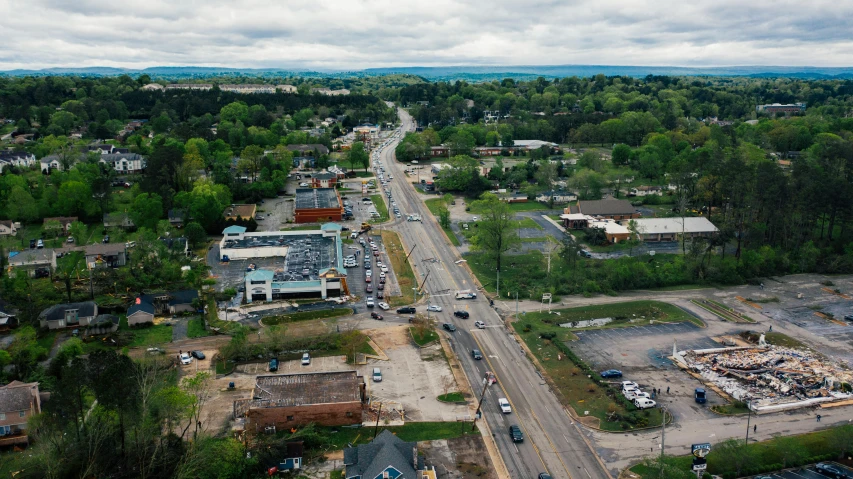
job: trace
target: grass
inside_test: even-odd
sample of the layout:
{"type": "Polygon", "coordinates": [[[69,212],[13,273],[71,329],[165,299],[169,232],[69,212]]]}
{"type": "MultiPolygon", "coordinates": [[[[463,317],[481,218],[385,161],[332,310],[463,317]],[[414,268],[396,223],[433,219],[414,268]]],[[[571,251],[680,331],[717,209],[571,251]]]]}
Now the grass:
{"type": "Polygon", "coordinates": [[[722,405],[718,405],[712,406],[712,410],[718,413],[728,415],[733,415],[748,414],[749,410],[746,404],[740,401],[736,401],[736,402],[728,404],[722,405]]]}
{"type": "Polygon", "coordinates": [[[803,343],[782,333],[774,332],[767,332],[765,335],[765,339],[769,344],[774,345],[804,350],[809,350],[810,348],[803,343]]]}
{"type": "Polygon", "coordinates": [[[309,320],[322,319],[350,315],[354,312],[349,308],[337,308],[333,309],[328,309],[313,311],[305,311],[266,317],[262,319],[265,326],[270,326],[285,323],[309,320]]]}
{"type": "Polygon", "coordinates": [[[763,304],[772,303],[779,303],[780,301],[778,297],[772,296],[774,297],[763,298],[757,299],[749,298],[745,298],[747,302],[759,303],[763,304]]]}
{"type": "MultiPolygon", "coordinates": [[[[445,201],[441,198],[433,198],[425,201],[425,203],[430,212],[437,218],[439,217],[439,209],[445,201]]],[[[441,227],[444,231],[448,238],[451,243],[455,246],[460,246],[461,244],[457,236],[450,227],[445,227],[440,224],[441,227]]]]}
{"type": "Polygon", "coordinates": [[[544,228],[533,220],[533,218],[525,217],[518,221],[517,228],[524,228],[533,229],[544,230],[544,228]]]}
{"type": "Polygon", "coordinates": [[[412,288],[419,287],[409,261],[406,258],[406,253],[396,232],[386,230],[381,232],[382,240],[385,246],[388,258],[395,273],[401,292],[401,296],[391,296],[388,302],[393,307],[403,305],[415,303],[415,293],[412,288]]]}
{"type": "MultiPolygon", "coordinates": [[[[529,201],[525,203],[509,203],[509,210],[512,212],[520,212],[537,211],[548,210],[548,206],[534,201],[529,201]]],[[[475,214],[479,214],[485,211],[481,209],[473,206],[470,209],[470,213],[475,214]]]]}
{"type": "Polygon", "coordinates": [[[382,195],[378,194],[372,194],[370,198],[380,216],[377,222],[385,222],[389,220],[389,214],[387,205],[382,195]]]}
{"type": "Polygon", "coordinates": [[[172,325],[157,325],[141,328],[130,328],[127,323],[127,318],[121,315],[119,326],[119,331],[129,331],[133,333],[133,338],[127,346],[131,348],[136,347],[145,347],[172,342],[172,325]]]}
{"type": "Polygon", "coordinates": [[[203,318],[194,318],[188,321],[188,328],[187,337],[192,338],[205,337],[210,335],[211,333],[205,329],[204,324],[203,318]]]}
{"type": "Polygon", "coordinates": [[[412,337],[415,343],[419,346],[423,346],[438,340],[439,339],[438,335],[435,330],[429,327],[419,328],[415,327],[410,327],[409,329],[412,337]],[[420,328],[422,331],[419,331],[420,328]]]}
{"type": "Polygon", "coordinates": [[[528,312],[519,323],[524,327],[529,326],[536,329],[557,327],[561,329],[557,324],[562,323],[595,319],[600,318],[613,318],[612,322],[602,326],[575,329],[609,329],[648,324],[652,321],[665,322],[680,322],[689,321],[701,326],[705,325],[699,319],[673,305],[656,301],[632,301],[623,303],[587,306],[577,308],[561,309],[552,310],[552,314],[545,312],[528,312]]]}
{"type": "Polygon", "coordinates": [[[55,331],[49,331],[38,337],[36,341],[39,346],[45,349],[49,353],[53,346],[58,332],[54,330],[55,331]]]}
{"type": "Polygon", "coordinates": [[[335,470],[334,471],[330,471],[330,474],[329,479],[344,479],[343,475],[343,471],[339,471],[335,470]]]}
{"type": "Polygon", "coordinates": [[[451,392],[449,393],[440,395],[437,397],[438,401],[445,402],[454,403],[465,402],[464,395],[460,392],[451,392]]]}
{"type": "Polygon", "coordinates": [[[369,443],[373,438],[375,430],[377,435],[387,428],[404,441],[413,441],[417,442],[433,440],[448,439],[470,435],[480,435],[476,427],[473,431],[469,422],[411,422],[401,426],[381,426],[376,430],[372,427],[351,428],[331,427],[318,427],[317,429],[328,434],[333,449],[343,449],[350,444],[355,445],[369,443]]]}

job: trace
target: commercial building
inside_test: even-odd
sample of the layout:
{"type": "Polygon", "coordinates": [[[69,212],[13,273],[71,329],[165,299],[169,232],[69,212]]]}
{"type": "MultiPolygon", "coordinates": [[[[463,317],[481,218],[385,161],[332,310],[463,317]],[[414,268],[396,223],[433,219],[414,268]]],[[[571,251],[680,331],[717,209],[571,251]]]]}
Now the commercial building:
{"type": "Polygon", "coordinates": [[[588,228],[595,228],[604,230],[607,240],[611,243],[616,243],[630,239],[631,233],[627,228],[614,220],[604,219],[605,220],[591,221],[590,220],[588,228]]]}
{"type": "Polygon", "coordinates": [[[224,219],[236,221],[240,219],[248,220],[254,218],[257,210],[257,205],[253,204],[233,204],[225,208],[223,215],[224,219]]]}
{"type": "Polygon", "coordinates": [[[617,220],[621,220],[639,218],[640,214],[627,200],[608,199],[606,200],[579,201],[577,205],[571,206],[565,209],[564,214],[581,214],[601,218],[617,220]]]}
{"type": "Polygon", "coordinates": [[[332,188],[296,188],[295,207],[295,223],[310,223],[324,221],[341,221],[343,213],[343,203],[336,189],[332,188]]]}
{"type": "Polygon", "coordinates": [[[362,423],[362,409],[367,400],[366,387],[363,376],[359,376],[357,371],[345,371],[258,376],[250,399],[237,400],[234,404],[234,417],[246,416],[246,430],[255,433],[274,430],[287,430],[312,423],[324,426],[341,426],[362,423]]]}
{"type": "Polygon", "coordinates": [[[777,103],[760,105],[756,106],[756,112],[764,112],[772,114],[783,113],[788,114],[805,112],[806,108],[806,103],[802,102],[801,103],[787,104],[783,104],[777,103]]]}
{"type": "MultiPolygon", "coordinates": [[[[682,235],[686,239],[690,239],[700,237],[710,237],[719,233],[719,229],[705,217],[673,217],[669,218],[642,218],[634,220],[639,237],[643,241],[649,242],[660,241],[677,241],[682,235]]],[[[627,226],[627,221],[623,221],[622,224],[627,226]]]]}

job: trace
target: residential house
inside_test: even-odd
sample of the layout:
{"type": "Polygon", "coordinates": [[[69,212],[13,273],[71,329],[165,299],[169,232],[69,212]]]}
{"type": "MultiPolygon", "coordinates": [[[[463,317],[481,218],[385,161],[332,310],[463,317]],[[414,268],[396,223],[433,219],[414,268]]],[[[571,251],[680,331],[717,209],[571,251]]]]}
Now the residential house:
{"type": "Polygon", "coordinates": [[[21,224],[10,220],[0,220],[0,236],[16,236],[18,228],[21,224]]]}
{"type": "Polygon", "coordinates": [[[46,248],[40,249],[30,249],[19,252],[9,252],[8,266],[13,269],[21,269],[26,271],[30,277],[49,277],[56,268],[57,264],[56,259],[56,253],[54,249],[46,248]]]}
{"type": "Polygon", "coordinates": [[[312,188],[334,188],[337,183],[338,177],[335,173],[327,172],[320,172],[312,176],[312,188]]]}
{"type": "Polygon", "coordinates": [[[183,290],[168,293],[169,299],[167,304],[169,313],[173,315],[183,312],[193,312],[197,310],[195,304],[198,299],[198,290],[183,290]]]}
{"type": "Polygon", "coordinates": [[[179,237],[175,238],[167,237],[159,237],[158,239],[163,242],[169,252],[178,255],[189,256],[190,253],[188,241],[186,237],[179,237]]]}
{"type": "MultiPolygon", "coordinates": [[[[54,234],[60,234],[68,235],[70,227],[73,222],[78,221],[78,217],[52,217],[48,218],[43,218],[43,227],[46,231],[51,227],[50,223],[56,221],[60,224],[61,232],[51,232],[54,234]]],[[[52,224],[55,226],[55,223],[52,224]]]]}
{"type": "Polygon", "coordinates": [[[165,88],[163,85],[156,83],[150,83],[146,85],[142,86],[144,87],[139,88],[144,91],[157,91],[161,92],[165,90],[165,88]]]}
{"type": "Polygon", "coordinates": [[[127,313],[126,315],[129,326],[133,326],[148,323],[152,323],[156,312],[155,307],[150,297],[146,298],[147,295],[143,295],[136,298],[133,304],[127,309],[127,313]]]}
{"type": "Polygon", "coordinates": [[[168,220],[171,226],[178,228],[183,228],[185,220],[187,215],[187,209],[170,209],[168,212],[168,220]]]}
{"type": "Polygon", "coordinates": [[[115,268],[123,266],[127,264],[127,247],[125,243],[99,243],[101,244],[86,245],[84,249],[86,264],[89,269],[93,269],[97,267],[108,267],[115,268]]]}
{"type": "MultiPolygon", "coordinates": [[[[645,242],[670,241],[676,241],[683,236],[686,239],[711,237],[719,233],[719,229],[705,217],[671,217],[669,218],[642,218],[633,220],[640,239],[645,242]]],[[[627,221],[621,222],[627,226],[627,221]]]]}
{"type": "MultiPolygon", "coordinates": [[[[62,164],[58,155],[48,155],[40,160],[40,166],[41,172],[45,174],[49,173],[53,169],[62,170],[62,164]]],[[[77,161],[76,159],[72,161],[72,165],[77,161]]]]}
{"type": "Polygon", "coordinates": [[[283,84],[281,85],[276,85],[276,89],[280,91],[282,93],[297,93],[297,87],[296,87],[292,85],[283,84]]]}
{"type": "Polygon", "coordinates": [[[110,314],[98,314],[83,331],[83,336],[90,336],[110,334],[116,332],[119,326],[120,320],[118,316],[110,314]]]}
{"type": "Polygon", "coordinates": [[[576,207],[576,211],[571,210],[571,207],[566,209],[565,214],[578,213],[595,217],[617,220],[631,219],[640,217],[640,213],[628,201],[624,200],[609,199],[605,200],[579,201],[576,207]]]}
{"type": "Polygon", "coordinates": [[[304,451],[303,441],[298,441],[296,442],[290,442],[286,443],[286,449],[285,456],[279,464],[278,471],[282,471],[297,470],[301,468],[304,451]]]}
{"type": "Polygon", "coordinates": [[[73,327],[75,328],[88,326],[98,315],[98,305],[93,301],[87,301],[83,302],[55,305],[41,312],[38,319],[41,327],[51,329],[60,329],[68,327],[73,327]]]}
{"type": "Polygon", "coordinates": [[[659,186],[638,186],[629,190],[628,196],[633,197],[641,197],[653,195],[662,196],[663,194],[663,188],[659,186]]]}
{"type": "Polygon", "coordinates": [[[568,191],[558,190],[560,191],[550,191],[539,193],[536,197],[536,202],[545,203],[553,202],[553,204],[565,204],[573,201],[577,201],[578,198],[576,194],[568,191]]]}
{"type": "Polygon", "coordinates": [[[18,323],[16,315],[11,309],[7,307],[5,303],[0,299],[0,333],[7,333],[16,327],[17,327],[18,323]]]}
{"type": "Polygon", "coordinates": [[[313,94],[320,94],[330,96],[349,95],[351,90],[346,89],[342,89],[332,90],[328,88],[313,88],[309,91],[313,94]]]}
{"type": "Polygon", "coordinates": [[[0,154],[0,174],[6,168],[14,166],[22,168],[28,168],[36,164],[37,160],[34,154],[22,151],[2,151],[0,154]]]}
{"type": "Polygon", "coordinates": [[[293,144],[287,146],[287,149],[294,152],[298,152],[300,156],[312,156],[316,157],[329,154],[329,149],[325,145],[319,144],[293,144]]]}
{"type": "Polygon", "coordinates": [[[41,398],[37,382],[25,383],[18,381],[13,381],[0,388],[0,446],[10,446],[27,445],[29,441],[27,430],[27,422],[29,418],[41,412],[41,398]]]}
{"type": "Polygon", "coordinates": [[[435,469],[424,466],[424,456],[418,454],[417,442],[405,442],[387,429],[385,429],[369,443],[344,449],[345,479],[437,479],[435,469]]]}
{"type": "Polygon", "coordinates": [[[127,230],[135,229],[135,225],[126,212],[116,212],[112,213],[105,213],[103,216],[103,224],[105,228],[119,228],[127,230]]]}
{"type": "Polygon", "coordinates": [[[111,166],[118,174],[133,174],[142,172],[146,166],[146,161],[141,155],[134,153],[112,153],[108,154],[102,154],[101,157],[100,162],[111,166]]]}
{"type": "Polygon", "coordinates": [[[271,94],[276,92],[276,86],[264,84],[223,84],[219,86],[221,91],[224,91],[242,94],[253,94],[264,93],[271,94]]]}
{"type": "Polygon", "coordinates": [[[257,205],[253,204],[233,204],[225,208],[223,214],[224,220],[233,220],[235,221],[241,218],[246,220],[254,218],[257,210],[257,205]]]}

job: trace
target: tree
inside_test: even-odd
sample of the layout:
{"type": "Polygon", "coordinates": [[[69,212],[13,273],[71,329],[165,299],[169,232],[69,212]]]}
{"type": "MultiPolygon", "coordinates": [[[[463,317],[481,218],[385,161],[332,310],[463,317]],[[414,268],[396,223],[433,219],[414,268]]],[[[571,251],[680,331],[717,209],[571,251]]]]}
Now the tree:
{"type": "Polygon", "coordinates": [[[163,201],[159,194],[153,193],[141,193],[133,200],[128,213],[130,218],[137,227],[143,227],[156,232],[157,223],[163,215],[163,201]]]}
{"type": "Polygon", "coordinates": [[[206,240],[207,236],[205,231],[203,227],[197,222],[194,221],[187,224],[184,229],[184,234],[190,243],[192,247],[196,247],[206,240]]]}
{"type": "Polygon", "coordinates": [[[611,153],[611,160],[614,165],[619,165],[623,166],[629,163],[632,150],[628,145],[620,143],[614,146],[611,153]]]}
{"type": "MultiPolygon", "coordinates": [[[[829,435],[829,441],[835,449],[839,451],[839,459],[846,457],[849,453],[853,451],[853,426],[849,425],[843,425],[832,429],[829,435]]],[[[2,358],[0,358],[0,365],[2,365],[2,358]]]]}
{"type": "Polygon", "coordinates": [[[348,154],[348,161],[352,169],[354,169],[358,166],[362,166],[366,172],[369,165],[369,156],[366,150],[365,150],[363,142],[354,142],[348,154]]]}
{"type": "Polygon", "coordinates": [[[36,221],[39,217],[39,210],[35,200],[30,193],[20,186],[17,185],[12,188],[6,203],[6,211],[10,218],[16,221],[29,222],[36,221]]]}
{"type": "Polygon", "coordinates": [[[213,384],[211,376],[209,372],[199,372],[192,376],[183,378],[181,385],[182,389],[192,397],[192,403],[190,406],[190,417],[192,420],[184,430],[184,434],[190,426],[194,426],[194,430],[193,437],[196,438],[203,426],[200,419],[203,411],[208,401],[212,396],[212,388],[213,384]]]}
{"type": "Polygon", "coordinates": [[[462,130],[455,133],[448,139],[446,143],[450,151],[450,155],[469,155],[472,153],[473,149],[476,144],[475,139],[472,133],[466,130],[462,130]]]}
{"type": "Polygon", "coordinates": [[[579,254],[582,249],[581,245],[569,234],[564,234],[561,243],[561,247],[558,254],[565,264],[573,267],[577,262],[579,254]]]}
{"type": "Polygon", "coordinates": [[[37,361],[47,354],[47,350],[39,345],[36,339],[36,330],[30,326],[24,326],[17,329],[13,336],[14,338],[10,345],[6,350],[10,354],[14,368],[16,377],[23,380],[27,378],[32,369],[36,366],[37,361]]]}
{"type": "Polygon", "coordinates": [[[633,256],[633,251],[634,247],[638,246],[640,242],[639,237],[639,233],[638,226],[635,220],[631,219],[628,223],[627,228],[630,233],[630,238],[629,236],[628,242],[630,249],[629,255],[633,256]]]}
{"type": "Polygon", "coordinates": [[[57,265],[57,273],[63,281],[66,289],[66,293],[68,302],[72,302],[72,280],[78,273],[77,268],[80,262],[83,258],[82,253],[78,251],[74,251],[61,258],[57,265]]]}
{"type": "Polygon", "coordinates": [[[260,165],[265,151],[260,146],[254,145],[250,145],[243,149],[241,153],[241,161],[245,161],[248,166],[248,169],[251,173],[251,177],[253,182],[256,180],[257,174],[260,169],[260,165]]]}
{"type": "Polygon", "coordinates": [[[538,186],[546,191],[550,191],[553,186],[554,181],[557,179],[557,164],[544,160],[539,162],[538,168],[535,174],[535,178],[538,186]]]}
{"type": "Polygon", "coordinates": [[[62,184],[58,191],[58,196],[61,200],[58,205],[58,209],[60,213],[66,216],[85,216],[93,214],[98,209],[93,201],[91,188],[86,184],[81,181],[67,181],[62,184]]]}
{"type": "Polygon", "coordinates": [[[79,221],[75,221],[70,224],[68,230],[70,238],[71,237],[75,240],[76,244],[81,245],[85,244],[88,237],[88,227],[83,223],[79,221]]]}
{"type": "Polygon", "coordinates": [[[472,209],[483,211],[482,219],[477,223],[472,245],[477,250],[484,251],[495,264],[498,272],[500,271],[502,255],[507,251],[520,243],[515,222],[508,203],[502,201],[492,193],[484,193],[480,200],[476,201],[471,205],[472,209]]]}

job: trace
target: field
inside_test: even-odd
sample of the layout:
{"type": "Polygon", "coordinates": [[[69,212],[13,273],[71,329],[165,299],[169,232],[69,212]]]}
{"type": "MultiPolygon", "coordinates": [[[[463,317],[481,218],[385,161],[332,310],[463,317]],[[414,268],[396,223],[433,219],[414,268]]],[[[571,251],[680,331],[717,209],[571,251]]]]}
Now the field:
{"type": "Polygon", "coordinates": [[[383,198],[381,194],[376,194],[369,196],[380,216],[377,222],[383,222],[388,221],[389,217],[388,207],[383,198]]]}
{"type": "Polygon", "coordinates": [[[418,346],[423,346],[438,340],[439,339],[438,335],[434,329],[430,327],[423,328],[423,331],[419,331],[420,328],[410,327],[410,332],[413,339],[418,346]]]}
{"type": "Polygon", "coordinates": [[[332,449],[342,449],[351,444],[355,445],[368,443],[374,438],[374,430],[377,435],[387,428],[404,441],[423,441],[454,438],[466,435],[479,435],[479,430],[472,431],[470,423],[466,422],[412,422],[401,426],[386,427],[380,426],[376,431],[372,428],[345,428],[339,427],[331,428],[317,427],[321,431],[328,432],[332,449]]]}
{"type": "MultiPolygon", "coordinates": [[[[512,212],[518,212],[539,211],[548,210],[547,205],[533,201],[529,201],[525,203],[509,203],[509,210],[512,212]]],[[[476,207],[472,206],[470,209],[470,213],[475,214],[483,213],[485,211],[476,207]]]]}
{"type": "Polygon", "coordinates": [[[393,307],[414,303],[415,301],[413,288],[418,286],[410,264],[406,257],[406,252],[402,246],[399,237],[397,233],[385,230],[381,232],[382,240],[398,282],[401,292],[401,296],[391,296],[388,303],[393,307]]]}
{"type": "Polygon", "coordinates": [[[330,318],[350,315],[354,312],[349,308],[337,308],[333,309],[328,309],[313,311],[305,311],[266,317],[262,319],[265,326],[269,326],[284,323],[318,319],[330,318]]]}
{"type": "Polygon", "coordinates": [[[203,318],[195,318],[188,321],[188,329],[187,336],[190,338],[195,338],[209,336],[211,333],[204,328],[203,318]]]}
{"type": "Polygon", "coordinates": [[[531,312],[524,315],[523,319],[519,318],[519,323],[537,328],[554,328],[567,329],[555,325],[559,323],[574,322],[602,318],[612,318],[614,322],[593,328],[575,328],[582,329],[615,328],[650,324],[650,321],[663,322],[678,322],[689,321],[700,326],[704,326],[701,321],[677,307],[670,304],[653,301],[634,301],[609,305],[597,305],[566,309],[553,309],[551,313],[545,312],[531,312]]]}
{"type": "MultiPolygon", "coordinates": [[[[439,215],[438,212],[440,207],[444,200],[440,198],[433,198],[425,201],[425,203],[430,212],[438,219],[439,215]]],[[[457,237],[450,227],[445,228],[444,226],[440,225],[440,226],[447,236],[451,243],[455,246],[460,246],[460,243],[457,237]]]]}

